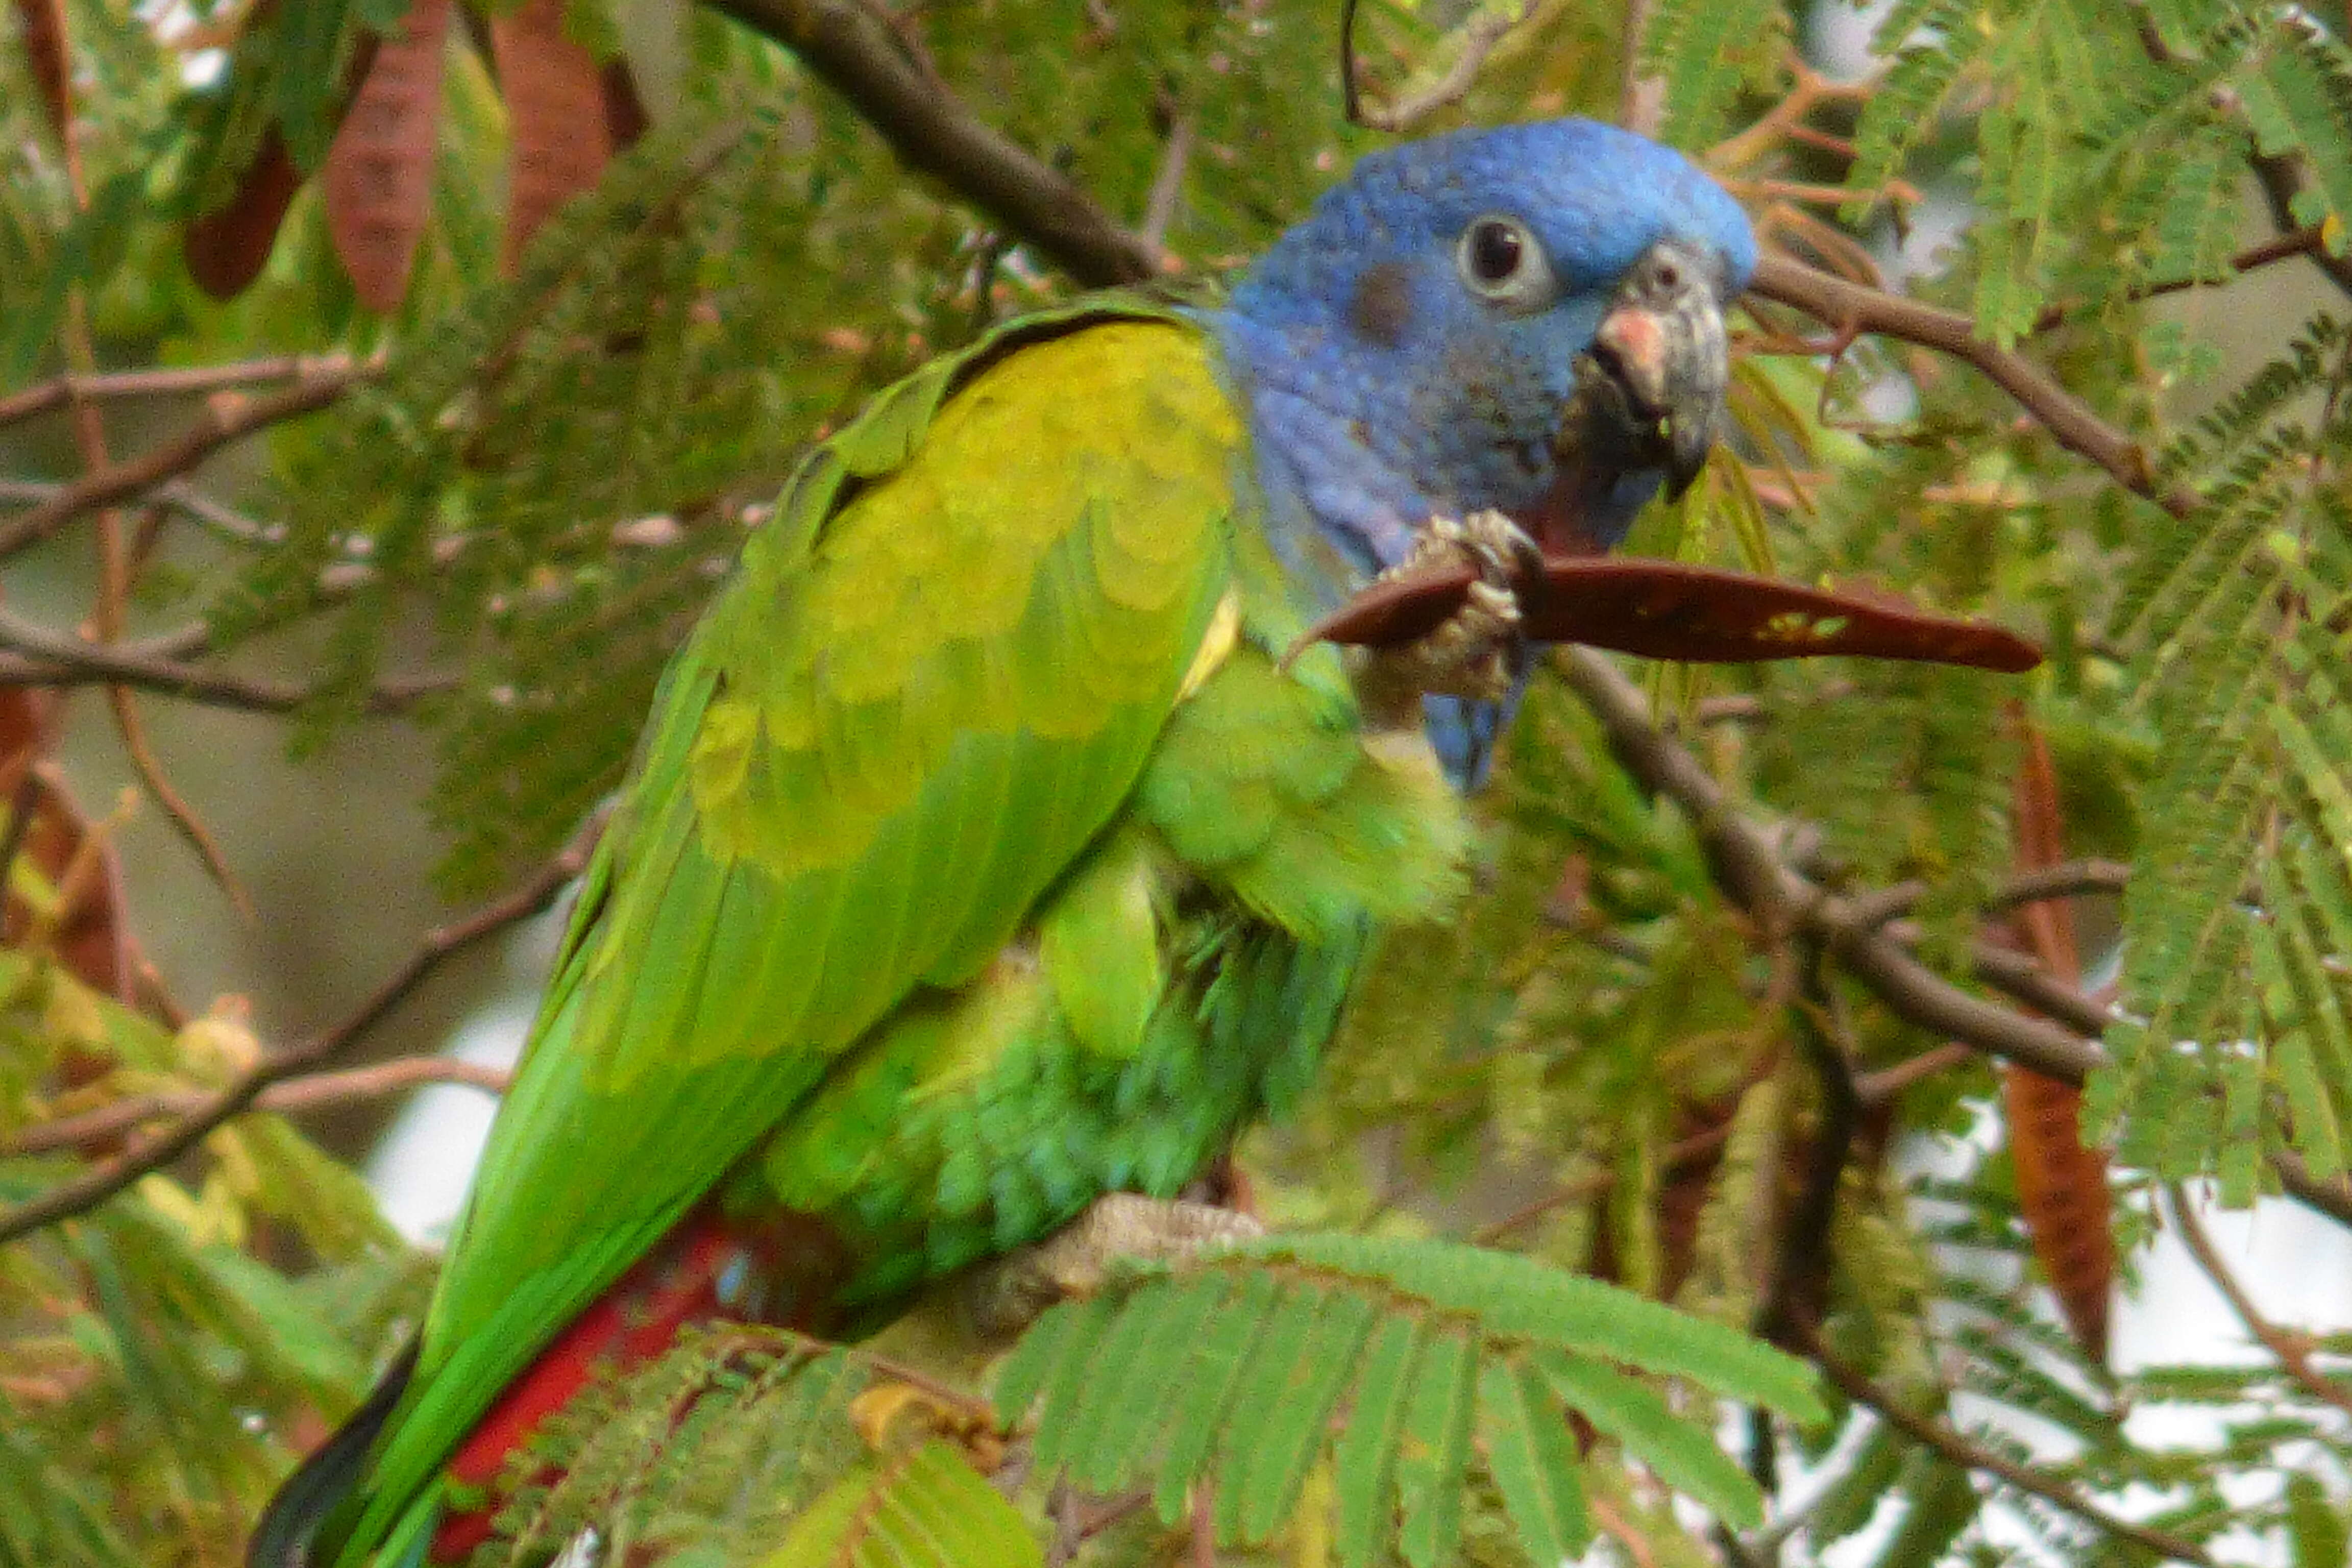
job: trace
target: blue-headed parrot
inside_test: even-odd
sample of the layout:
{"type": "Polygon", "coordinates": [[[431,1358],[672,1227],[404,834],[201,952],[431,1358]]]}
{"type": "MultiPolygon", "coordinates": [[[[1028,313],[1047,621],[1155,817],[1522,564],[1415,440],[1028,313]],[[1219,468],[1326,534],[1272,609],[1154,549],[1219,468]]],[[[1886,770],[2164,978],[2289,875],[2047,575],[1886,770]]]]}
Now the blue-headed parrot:
{"type": "Polygon", "coordinates": [[[252,1547],[267,1568],[450,1560],[483,1537],[483,1488],[515,1445],[600,1364],[656,1354],[685,1320],[716,1314],[856,1333],[929,1283],[1055,1234],[1108,1193],[1175,1199],[1255,1117],[1280,1113],[1305,1091],[1377,929],[1441,916],[1462,885],[1465,807],[1528,668],[1506,591],[1477,594],[1441,630],[1391,656],[1292,647],[1303,630],[1374,578],[1447,556],[1596,552],[1615,542],[1654,492],[1689,481],[1724,419],[1727,305],[1750,275],[1756,247],[1738,205],[1681,154],[1602,124],[1565,120],[1441,136],[1368,155],[1213,307],[1111,294],[1013,322],[900,382],[807,458],[661,681],[646,736],[593,863],[415,1343],[364,1410],[288,1485],[252,1547]]]}

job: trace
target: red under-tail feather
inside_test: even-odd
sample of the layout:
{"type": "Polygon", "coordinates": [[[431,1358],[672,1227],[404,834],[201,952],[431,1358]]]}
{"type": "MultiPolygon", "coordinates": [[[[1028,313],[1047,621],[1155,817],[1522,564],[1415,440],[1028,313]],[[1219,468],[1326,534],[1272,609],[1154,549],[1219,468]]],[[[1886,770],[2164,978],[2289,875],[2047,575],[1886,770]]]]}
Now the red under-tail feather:
{"type": "Polygon", "coordinates": [[[542,1422],[563,1408],[596,1377],[643,1366],[667,1352],[688,1328],[718,1321],[751,1321],[817,1331],[829,1325],[831,1299],[845,1273],[846,1253],[830,1229],[807,1216],[788,1214],[749,1220],[730,1217],[714,1202],[695,1211],[565,1329],[503,1393],[450,1459],[446,1474],[462,1494],[485,1500],[445,1515],[427,1554],[430,1562],[460,1562],[488,1537],[503,1498],[494,1490],[514,1453],[528,1444],[542,1422]]]}

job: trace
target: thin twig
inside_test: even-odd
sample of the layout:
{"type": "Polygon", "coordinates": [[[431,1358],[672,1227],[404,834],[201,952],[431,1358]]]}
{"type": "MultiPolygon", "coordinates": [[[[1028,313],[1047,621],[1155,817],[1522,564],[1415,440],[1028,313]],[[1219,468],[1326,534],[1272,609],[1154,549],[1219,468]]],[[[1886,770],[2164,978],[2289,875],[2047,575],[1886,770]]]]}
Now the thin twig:
{"type": "Polygon", "coordinates": [[[2252,1338],[2272,1352],[2288,1376],[2307,1394],[2352,1415],[2352,1390],[2326,1375],[2312,1363],[2312,1341],[2302,1332],[2278,1325],[2263,1315],[2218,1253],[2180,1184],[2167,1184],[2168,1205],[2185,1247],[2252,1338]]]}
{"type": "Polygon", "coordinates": [[[1654,138],[1661,128],[1664,117],[1665,84],[1662,77],[1642,73],[1642,45],[1654,5],[1654,0],[1627,0],[1621,34],[1622,72],[1620,85],[1619,123],[1626,129],[1654,138]]]}
{"type": "Polygon", "coordinates": [[[1803,1187],[1789,1211],[1764,1292],[1754,1317],[1755,1331],[1767,1340],[1780,1342],[1790,1321],[1813,1316],[1819,1310],[1818,1293],[1826,1286],[1837,1200],[1864,1108],[1834,1011],[1834,1002],[1822,973],[1822,953],[1815,942],[1806,942],[1798,955],[1798,994],[1788,1006],[1799,1048],[1820,1084],[1821,1121],[1807,1154],[1803,1187]]]}
{"type": "Polygon", "coordinates": [[[901,40],[870,11],[850,0],[713,0],[713,8],[781,44],[844,98],[908,165],[941,182],[1086,286],[1097,287],[1146,280],[1161,269],[1160,255],[1110,217],[1090,195],[1050,165],[982,121],[909,60],[901,40]]]}
{"type": "Polygon", "coordinates": [[[258,1063],[166,1129],[137,1141],[124,1152],[0,1215],[0,1245],[90,1209],[192,1149],[211,1131],[246,1110],[272,1085],[312,1071],[341,1055],[394,1009],[448,957],[545,909],[584,868],[604,822],[601,814],[524,884],[464,919],[429,931],[409,958],[348,1017],[295,1047],[258,1063]]]}
{"type": "MultiPolygon", "coordinates": [[[[242,545],[274,545],[283,542],[284,531],[281,526],[262,522],[209,497],[184,483],[173,481],[154,488],[146,498],[147,503],[180,512],[226,542],[242,545]]],[[[69,487],[58,481],[0,479],[0,505],[29,506],[49,501],[69,487]]]]}
{"type": "Polygon", "coordinates": [[[1373,130],[1400,134],[1410,132],[1433,113],[1460,101],[1471,90],[1490,55],[1502,40],[1533,16],[1538,0],[1524,0],[1511,12],[1480,9],[1459,29],[1460,51],[1448,68],[1426,88],[1383,108],[1368,105],[1360,96],[1352,44],[1357,6],[1354,0],[1343,0],[1341,24],[1343,110],[1349,121],[1373,130]]]}
{"type": "MultiPolygon", "coordinates": [[[[248,1110],[280,1113],[375,1099],[433,1084],[456,1084],[501,1094],[509,1085],[511,1070],[446,1057],[423,1056],[397,1058],[362,1068],[306,1074],[275,1083],[257,1096],[248,1110]]],[[[15,1158],[104,1143],[154,1120],[202,1113],[213,1097],[201,1089],[178,1089],[128,1096],[85,1112],[27,1127],[0,1148],[0,1158],[15,1158]]]]}
{"type": "MultiPolygon", "coordinates": [[[[295,682],[210,669],[184,662],[156,649],[179,644],[181,636],[136,643],[96,644],[52,632],[0,608],[0,646],[19,657],[0,657],[0,687],[68,688],[101,684],[135,688],[220,708],[257,712],[283,712],[297,710],[319,696],[311,687],[295,682]]],[[[387,680],[369,690],[362,710],[386,716],[404,711],[425,698],[455,689],[457,678],[435,675],[387,680]]]]}
{"type": "Polygon", "coordinates": [[[1141,242],[1155,253],[1164,251],[1166,237],[1176,217],[1197,132],[1197,117],[1189,108],[1176,115],[1147,197],[1143,225],[1140,233],[1141,242]]]}
{"type": "MultiPolygon", "coordinates": [[[[2242,250],[2225,265],[2232,274],[2245,274],[2284,259],[2326,253],[2322,228],[2315,226],[2295,228],[2242,250]]],[[[2201,275],[2155,281],[2126,290],[2120,298],[2128,301],[2143,301],[2213,284],[2218,279],[2201,275]]],[[[2042,309],[2028,334],[2042,334],[2061,326],[2084,306],[2053,303],[2042,309]]]]}
{"type": "Polygon", "coordinates": [[[1855,1095],[1864,1108],[1880,1107],[1910,1086],[1979,1058],[1981,1054],[1965,1044],[1948,1042],[1927,1049],[1904,1061],[1855,1078],[1855,1095]]]}
{"type": "MultiPolygon", "coordinates": [[[[1612,1187],[1618,1178],[1613,1171],[1601,1170],[1566,1183],[1517,1210],[1480,1227],[1471,1237],[1475,1244],[1486,1247],[1563,1206],[1596,1196],[1612,1187]]],[[[1692,1134],[1669,1146],[1661,1162],[1660,1178],[1670,1180],[1714,1155],[1729,1139],[1733,1122],[1727,1121],[1692,1134]]]]}
{"type": "Polygon", "coordinates": [[[1790,1325],[1790,1339],[1852,1401],[1869,1407],[1903,1434],[1959,1467],[1996,1478],[2111,1534],[2164,1557],[2211,1568],[2213,1559],[2196,1543],[2116,1515],[2066,1484],[1974,1443],[1948,1426],[1910,1410],[1829,1350],[1811,1323],[1800,1321],[1790,1325]]]}
{"type": "Polygon", "coordinates": [[[100,374],[68,373],[0,399],[0,428],[78,403],[184,395],[288,380],[307,380],[348,371],[353,363],[344,354],[320,356],[278,356],[199,366],[158,368],[100,374]]]}
{"type": "MultiPolygon", "coordinates": [[[[251,900],[213,832],[170,777],[147,732],[131,689],[110,682],[105,693],[120,742],[136,776],[177,835],[191,847],[238,913],[249,921],[254,913],[251,900]]],[[[96,374],[96,359],[89,326],[87,286],[78,283],[69,288],[60,337],[69,372],[62,388],[85,478],[107,472],[112,466],[100,408],[89,394],[96,374]]],[[[134,578],[133,553],[120,509],[100,507],[97,532],[98,592],[89,630],[93,643],[107,644],[120,640],[134,578]]],[[[76,208],[87,216],[90,204],[76,138],[68,132],[63,138],[68,182],[76,208]]]]}
{"type": "Polygon", "coordinates": [[[270,426],[331,406],[355,385],[377,374],[374,364],[352,364],[337,373],[320,373],[277,393],[249,400],[223,394],[209,403],[205,416],[177,436],[129,460],[83,477],[39,504],[0,525],[0,558],[13,555],[49,537],[71,521],[97,508],[141,496],[163,483],[194,470],[222,447],[270,426]]]}
{"type": "Polygon", "coordinates": [[[1880,333],[1938,351],[1972,365],[2025,407],[2061,446],[2102,468],[2128,489],[2185,517],[2200,503],[2185,487],[2161,490],[2145,449],[2026,358],[1979,338],[1972,318],[1844,279],[1780,254],[1761,257],[1750,289],[1756,294],[1802,311],[1842,333],[1880,333]]]}

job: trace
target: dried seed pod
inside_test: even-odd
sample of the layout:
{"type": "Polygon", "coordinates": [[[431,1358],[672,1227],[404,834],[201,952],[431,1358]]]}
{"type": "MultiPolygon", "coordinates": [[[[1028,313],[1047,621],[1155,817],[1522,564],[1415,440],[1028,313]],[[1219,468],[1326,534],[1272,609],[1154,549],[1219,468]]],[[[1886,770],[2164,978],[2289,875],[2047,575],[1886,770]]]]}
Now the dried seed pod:
{"type": "Polygon", "coordinates": [[[526,0],[517,9],[493,16],[490,24],[500,92],[508,110],[509,139],[509,201],[501,249],[501,269],[510,276],[530,238],[566,201],[594,185],[615,150],[604,72],[590,51],[563,33],[564,0],[526,0]]]}
{"type": "MultiPolygon", "coordinates": [[[[1837,655],[1960,665],[2012,673],[2032,668],[2042,657],[2033,645],[1997,626],[1930,615],[1882,590],[1822,590],[1732,572],[1668,561],[1580,556],[1547,556],[1541,579],[1517,585],[1526,635],[1538,641],[1576,643],[1647,657],[1696,662],[1746,662],[1837,655]]],[[[1299,646],[1324,640],[1377,647],[1410,643],[1435,630],[1465,603],[1475,573],[1466,563],[1379,581],[1304,633],[1299,646]]]]}
{"type": "Polygon", "coordinates": [[[381,39],[332,142],[322,174],[322,194],[333,247],[362,305],[379,313],[396,310],[406,290],[415,251],[429,218],[450,0],[414,0],[399,36],[381,39]]]}

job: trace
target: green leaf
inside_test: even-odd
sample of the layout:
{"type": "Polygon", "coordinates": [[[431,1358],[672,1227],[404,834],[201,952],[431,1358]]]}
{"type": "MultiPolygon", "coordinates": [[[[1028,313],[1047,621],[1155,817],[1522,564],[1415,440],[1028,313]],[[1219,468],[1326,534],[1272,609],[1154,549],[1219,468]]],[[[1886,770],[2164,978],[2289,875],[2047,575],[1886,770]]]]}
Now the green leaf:
{"type": "Polygon", "coordinates": [[[1226,1256],[1287,1259],[1357,1278],[1382,1280],[1439,1310],[1473,1317],[1486,1333],[1601,1355],[1649,1372],[1689,1377],[1727,1396],[1768,1405],[1805,1423],[1823,1415],[1811,1367],[1750,1337],[1584,1277],[1570,1275],[1525,1257],[1453,1243],[1336,1235],[1292,1235],[1239,1243],[1226,1256]]]}
{"type": "Polygon", "coordinates": [[[1385,1320],[1371,1337],[1356,1380],[1353,1406],[1335,1451],[1336,1546],[1343,1568],[1371,1568],[1395,1524],[1390,1493],[1391,1468],[1403,1426],[1408,1394],[1417,1374],[1422,1325],[1413,1318],[1399,1316],[1385,1320]]]}
{"type": "Polygon", "coordinates": [[[1460,1327],[1433,1327],[1423,1350],[1405,1406],[1394,1470],[1402,1524],[1398,1545],[1411,1568],[1435,1568],[1450,1557],[1460,1531],[1464,1479],[1468,1460],[1477,1355],[1471,1335],[1460,1327]]]}
{"type": "Polygon", "coordinates": [[[1043,1552],[1015,1508],[971,1469],[953,1445],[937,1438],[914,1449],[856,1466],[799,1515],[779,1546],[759,1560],[759,1568],[1027,1568],[1043,1563],[1043,1552]]]}
{"type": "Polygon", "coordinates": [[[1579,1556],[1591,1538],[1591,1526],[1582,1496],[1576,1444],[1566,1419],[1534,1369],[1524,1363],[1490,1358],[1481,1366],[1477,1429],[1489,1468],[1528,1560],[1537,1564],[1556,1564],[1579,1556]]]}
{"type": "Polygon", "coordinates": [[[1586,1358],[1553,1352],[1538,1352],[1532,1360],[1552,1389],[1603,1433],[1616,1439],[1669,1486],[1682,1491],[1735,1528],[1750,1529],[1762,1521],[1763,1498],[1755,1482],[1720,1450],[1707,1428],[1675,1415],[1654,1391],[1586,1358]]]}

